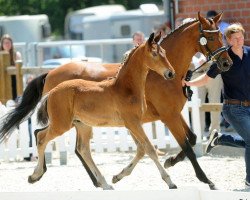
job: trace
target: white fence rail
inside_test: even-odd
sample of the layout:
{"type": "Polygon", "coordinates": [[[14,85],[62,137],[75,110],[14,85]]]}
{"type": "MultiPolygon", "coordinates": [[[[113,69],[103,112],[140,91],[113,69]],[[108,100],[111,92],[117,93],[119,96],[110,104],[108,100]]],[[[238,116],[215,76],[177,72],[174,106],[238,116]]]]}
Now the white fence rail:
{"type": "MultiPolygon", "coordinates": [[[[37,155],[36,145],[35,138],[33,133],[35,129],[40,128],[36,122],[36,114],[33,114],[31,118],[32,130],[32,144],[30,147],[30,138],[28,130],[28,121],[23,122],[18,129],[15,130],[8,139],[5,140],[0,146],[0,160],[21,160],[25,157],[29,157],[30,154],[37,155]]],[[[93,130],[93,137],[91,141],[91,150],[97,152],[112,152],[119,151],[123,152],[136,150],[136,146],[127,129],[123,127],[107,128],[96,128],[96,126],[93,130]]],[[[178,146],[174,138],[161,121],[157,121],[150,123],[145,123],[143,126],[146,133],[148,137],[155,146],[160,149],[166,149],[167,147],[174,148],[178,146]]],[[[46,152],[51,153],[53,152],[55,145],[57,151],[73,154],[75,149],[76,135],[74,128],[59,137],[52,142],[47,145],[46,152]]],[[[194,95],[191,102],[187,102],[183,110],[184,117],[188,123],[190,122],[189,115],[188,107],[192,107],[192,120],[193,122],[192,127],[195,133],[200,134],[199,111],[200,101],[197,97],[195,87],[194,89],[194,95]]],[[[202,136],[198,135],[197,144],[201,143],[201,137],[202,136]]],[[[11,107],[7,107],[7,110],[12,109],[11,107]]],[[[2,115],[5,112],[1,111],[2,115]]],[[[203,152],[198,152],[201,154],[203,152]]]]}

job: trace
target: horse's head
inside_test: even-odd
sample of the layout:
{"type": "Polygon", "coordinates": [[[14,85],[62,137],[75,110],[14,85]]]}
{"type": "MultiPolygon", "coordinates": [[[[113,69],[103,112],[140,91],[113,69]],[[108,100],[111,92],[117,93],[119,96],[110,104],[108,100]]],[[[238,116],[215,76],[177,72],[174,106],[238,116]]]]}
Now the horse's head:
{"type": "MultiPolygon", "coordinates": [[[[161,47],[158,43],[161,38],[161,33],[156,34],[152,33],[149,38],[146,44],[148,47],[147,49],[150,54],[148,61],[148,66],[150,69],[155,71],[161,75],[166,79],[173,79],[175,76],[175,71],[174,69],[168,60],[166,56],[165,50],[161,47]]],[[[144,59],[146,58],[141,58],[144,59]]]]}
{"type": "Polygon", "coordinates": [[[227,48],[223,46],[223,43],[222,34],[219,29],[217,25],[220,20],[221,20],[222,14],[222,13],[219,14],[212,19],[207,19],[203,17],[198,13],[199,24],[200,38],[199,37],[200,50],[204,55],[217,63],[217,67],[222,71],[226,71],[229,70],[232,64],[232,61],[227,52],[227,48]]]}

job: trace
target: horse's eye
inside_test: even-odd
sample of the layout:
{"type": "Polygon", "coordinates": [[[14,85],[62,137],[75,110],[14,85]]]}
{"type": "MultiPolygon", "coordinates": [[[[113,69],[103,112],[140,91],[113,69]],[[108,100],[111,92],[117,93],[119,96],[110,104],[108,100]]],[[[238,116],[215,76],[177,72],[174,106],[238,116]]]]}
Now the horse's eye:
{"type": "Polygon", "coordinates": [[[212,41],[214,41],[214,37],[213,36],[209,36],[208,38],[207,36],[207,40],[212,41]]]}

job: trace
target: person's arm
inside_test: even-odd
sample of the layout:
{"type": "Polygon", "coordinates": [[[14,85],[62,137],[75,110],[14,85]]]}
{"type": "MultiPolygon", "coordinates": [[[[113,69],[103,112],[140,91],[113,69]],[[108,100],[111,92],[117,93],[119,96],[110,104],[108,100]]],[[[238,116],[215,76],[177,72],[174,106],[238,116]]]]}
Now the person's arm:
{"type": "Polygon", "coordinates": [[[202,74],[202,75],[190,81],[185,81],[185,78],[182,79],[182,85],[185,86],[185,85],[188,86],[194,86],[198,87],[206,85],[212,78],[210,77],[206,74],[202,74]]]}

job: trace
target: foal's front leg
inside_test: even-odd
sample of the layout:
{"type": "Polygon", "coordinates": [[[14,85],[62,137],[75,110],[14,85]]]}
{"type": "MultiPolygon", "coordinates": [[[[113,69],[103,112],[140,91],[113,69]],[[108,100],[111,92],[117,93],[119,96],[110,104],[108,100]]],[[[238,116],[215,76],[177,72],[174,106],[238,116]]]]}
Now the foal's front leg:
{"type": "Polygon", "coordinates": [[[170,189],[172,189],[177,188],[175,184],[172,181],[170,177],[165,170],[158,160],[158,156],[156,150],[149,140],[144,131],[140,121],[136,121],[134,118],[134,120],[128,121],[125,124],[125,126],[130,130],[133,135],[144,149],[144,150],[149,157],[153,160],[157,167],[160,173],[162,178],[168,185],[170,189]]]}
{"type": "Polygon", "coordinates": [[[132,172],[135,167],[139,161],[145,154],[144,148],[143,147],[133,135],[131,134],[132,137],[134,141],[137,146],[137,150],[136,155],[127,167],[126,167],[118,174],[114,176],[113,177],[112,182],[115,183],[116,183],[126,176],[129,176],[132,172]]]}

